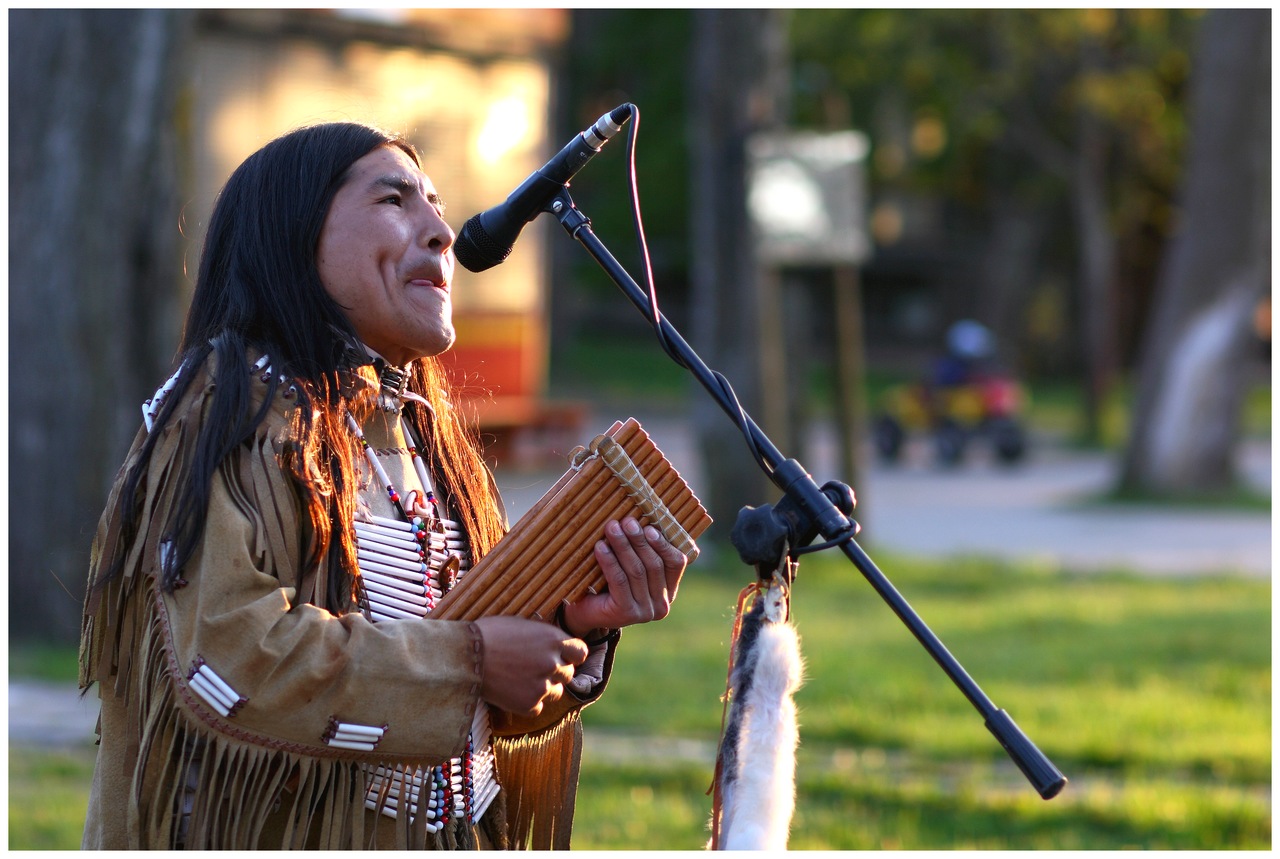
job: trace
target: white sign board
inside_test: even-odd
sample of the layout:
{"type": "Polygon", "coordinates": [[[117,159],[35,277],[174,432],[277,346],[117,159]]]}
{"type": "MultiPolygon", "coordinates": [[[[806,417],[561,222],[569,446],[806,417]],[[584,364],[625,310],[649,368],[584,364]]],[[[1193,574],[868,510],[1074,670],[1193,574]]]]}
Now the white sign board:
{"type": "Polygon", "coordinates": [[[772,264],[860,264],[871,255],[871,244],[867,229],[864,163],[870,146],[865,135],[856,131],[764,133],[752,136],[747,145],[749,215],[756,231],[761,261],[772,264]]]}

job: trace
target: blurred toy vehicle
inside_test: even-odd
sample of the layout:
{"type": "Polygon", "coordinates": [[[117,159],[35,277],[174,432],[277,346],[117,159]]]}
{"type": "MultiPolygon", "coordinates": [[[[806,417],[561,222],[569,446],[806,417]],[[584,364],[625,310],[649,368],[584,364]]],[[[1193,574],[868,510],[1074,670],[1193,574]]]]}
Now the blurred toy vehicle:
{"type": "Polygon", "coordinates": [[[999,463],[1016,464],[1026,453],[1026,433],[1019,417],[1025,408],[1026,395],[1024,387],[1008,373],[996,367],[991,359],[994,352],[991,334],[978,323],[967,321],[955,324],[948,332],[948,353],[936,363],[932,379],[889,389],[871,426],[877,454],[886,462],[897,461],[909,433],[928,432],[931,436],[936,460],[944,465],[955,465],[963,459],[966,448],[974,439],[989,443],[999,463]]]}

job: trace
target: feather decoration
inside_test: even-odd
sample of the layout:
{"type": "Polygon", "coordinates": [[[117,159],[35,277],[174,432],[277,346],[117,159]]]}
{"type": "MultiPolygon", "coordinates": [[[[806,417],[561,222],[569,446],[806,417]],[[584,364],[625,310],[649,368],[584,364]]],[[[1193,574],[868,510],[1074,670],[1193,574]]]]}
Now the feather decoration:
{"type": "Polygon", "coordinates": [[[799,741],[797,717],[793,696],[803,680],[803,666],[798,634],[789,621],[789,588],[776,572],[771,583],[754,585],[755,598],[749,611],[741,615],[735,639],[730,671],[729,710],[721,740],[714,785],[711,849],[742,850],[785,850],[795,803],[795,752],[799,741]]]}

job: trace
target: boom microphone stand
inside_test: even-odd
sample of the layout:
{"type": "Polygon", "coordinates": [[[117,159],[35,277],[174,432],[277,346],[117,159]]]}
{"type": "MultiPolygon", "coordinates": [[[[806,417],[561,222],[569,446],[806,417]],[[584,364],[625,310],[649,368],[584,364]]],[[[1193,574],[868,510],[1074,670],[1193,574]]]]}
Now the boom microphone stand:
{"type": "Polygon", "coordinates": [[[689,370],[742,431],[750,450],[783,496],[776,506],[744,507],[734,526],[731,539],[744,562],[772,570],[787,547],[808,547],[804,552],[838,547],[877,591],[983,717],[987,727],[1044,799],[1056,797],[1068,780],[1002,709],[998,709],[855,541],[859,525],[849,518],[853,508],[853,493],[847,485],[832,480],[820,488],[797,460],[784,457],[739,404],[723,376],[710,370],[592,231],[589,220],[574,204],[565,185],[543,209],[553,215],[573,239],[577,240],[654,326],[661,342],[674,360],[689,370]],[[808,546],[820,533],[828,541],[818,546],[808,546]]]}

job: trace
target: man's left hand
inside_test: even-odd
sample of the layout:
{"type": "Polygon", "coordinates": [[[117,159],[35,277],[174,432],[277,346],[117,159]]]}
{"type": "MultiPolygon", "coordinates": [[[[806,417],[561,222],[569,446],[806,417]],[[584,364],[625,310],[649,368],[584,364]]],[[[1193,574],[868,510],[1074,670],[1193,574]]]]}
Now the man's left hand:
{"type": "Polygon", "coordinates": [[[595,546],[595,555],[608,584],[604,592],[587,596],[565,607],[563,614],[565,630],[580,637],[590,636],[593,631],[618,628],[662,619],[669,613],[687,562],[686,557],[652,526],[642,526],[633,516],[607,523],[604,536],[595,546]]]}

